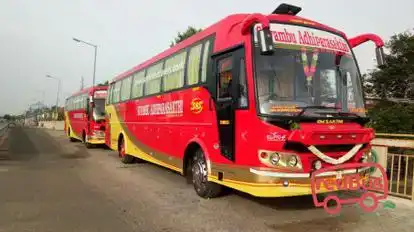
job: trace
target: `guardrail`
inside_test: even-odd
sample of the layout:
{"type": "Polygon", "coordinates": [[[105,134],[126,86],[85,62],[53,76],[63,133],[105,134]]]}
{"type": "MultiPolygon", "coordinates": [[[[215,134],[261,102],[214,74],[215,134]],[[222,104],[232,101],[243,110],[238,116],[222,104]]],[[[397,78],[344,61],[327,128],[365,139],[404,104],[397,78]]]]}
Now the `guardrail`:
{"type": "Polygon", "coordinates": [[[0,151],[4,151],[8,149],[6,148],[4,148],[4,144],[5,144],[8,138],[8,133],[10,130],[10,128],[12,128],[16,126],[16,124],[12,122],[10,122],[4,125],[4,126],[0,128],[0,151]]]}
{"type": "MultiPolygon", "coordinates": [[[[373,150],[377,155],[377,162],[385,168],[387,172],[389,194],[400,197],[414,200],[414,187],[413,183],[414,177],[414,135],[408,134],[394,134],[376,133],[377,138],[372,141],[373,150]]],[[[380,175],[378,172],[374,172],[374,176],[380,175]]]]}
{"type": "Polygon", "coordinates": [[[38,127],[43,128],[57,130],[64,130],[64,121],[62,120],[58,120],[60,121],[39,121],[38,126],[38,127]]]}

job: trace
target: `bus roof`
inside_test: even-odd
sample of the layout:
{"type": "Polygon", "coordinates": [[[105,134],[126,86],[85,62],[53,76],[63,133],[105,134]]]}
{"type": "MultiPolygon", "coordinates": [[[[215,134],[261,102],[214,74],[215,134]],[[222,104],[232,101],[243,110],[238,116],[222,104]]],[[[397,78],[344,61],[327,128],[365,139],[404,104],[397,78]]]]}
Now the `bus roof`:
{"type": "Polygon", "coordinates": [[[105,86],[97,86],[87,87],[81,90],[76,92],[69,97],[73,97],[76,96],[87,93],[89,94],[92,94],[94,91],[99,90],[106,90],[108,89],[108,85],[103,85],[105,86]]]}
{"type": "MultiPolygon", "coordinates": [[[[173,47],[166,50],[149,59],[125,72],[121,73],[112,80],[111,83],[126,77],[137,71],[147,67],[148,66],[185,48],[211,35],[216,34],[215,40],[221,42],[215,43],[214,52],[217,52],[241,43],[243,37],[240,31],[243,20],[252,14],[232,14],[196,34],[177,44],[173,47]]],[[[309,26],[335,33],[340,35],[347,39],[346,35],[342,32],[326,25],[304,18],[298,16],[279,14],[271,14],[266,16],[269,21],[276,21],[282,23],[287,23],[299,25],[309,26]]]]}

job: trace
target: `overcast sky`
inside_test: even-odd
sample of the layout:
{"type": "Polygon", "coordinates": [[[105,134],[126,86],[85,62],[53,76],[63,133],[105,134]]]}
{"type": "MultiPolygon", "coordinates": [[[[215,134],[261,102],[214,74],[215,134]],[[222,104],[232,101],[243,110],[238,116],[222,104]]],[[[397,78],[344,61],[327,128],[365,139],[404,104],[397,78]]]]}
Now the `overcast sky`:
{"type": "MultiPolygon", "coordinates": [[[[270,13],[283,1],[265,0],[256,1],[236,0],[220,0],[198,1],[181,0],[169,1],[149,0],[145,1],[135,0],[19,0],[0,0],[0,113],[20,113],[30,104],[43,99],[42,90],[45,94],[45,103],[49,105],[55,104],[57,81],[45,78],[46,73],[62,79],[61,103],[71,93],[79,89],[81,77],[84,77],[86,86],[92,85],[93,63],[93,48],[73,41],[72,36],[98,45],[97,69],[96,74],[97,83],[107,80],[166,49],[178,31],[183,31],[190,25],[203,28],[230,14],[237,13],[270,13]]],[[[283,2],[300,5],[302,9],[301,16],[329,25],[343,31],[350,37],[363,33],[376,33],[386,40],[394,34],[414,27],[414,0],[370,0],[348,1],[322,0],[292,0],[283,2]]],[[[355,50],[362,72],[373,67],[374,45],[368,42],[355,50]]]]}

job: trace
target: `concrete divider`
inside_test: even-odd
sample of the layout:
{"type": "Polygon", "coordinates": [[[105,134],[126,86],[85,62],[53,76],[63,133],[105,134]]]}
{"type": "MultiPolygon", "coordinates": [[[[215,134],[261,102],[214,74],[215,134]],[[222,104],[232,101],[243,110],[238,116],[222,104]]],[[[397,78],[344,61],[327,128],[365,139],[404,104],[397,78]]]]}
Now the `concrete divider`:
{"type": "Polygon", "coordinates": [[[64,121],[39,121],[38,126],[39,128],[43,128],[57,130],[64,130],[64,121]]]}
{"type": "MultiPolygon", "coordinates": [[[[2,125],[0,128],[0,152],[9,150],[8,149],[8,140],[10,128],[16,126],[14,123],[9,123],[2,125]]],[[[0,153],[0,159],[4,159],[4,158],[0,153]]]]}

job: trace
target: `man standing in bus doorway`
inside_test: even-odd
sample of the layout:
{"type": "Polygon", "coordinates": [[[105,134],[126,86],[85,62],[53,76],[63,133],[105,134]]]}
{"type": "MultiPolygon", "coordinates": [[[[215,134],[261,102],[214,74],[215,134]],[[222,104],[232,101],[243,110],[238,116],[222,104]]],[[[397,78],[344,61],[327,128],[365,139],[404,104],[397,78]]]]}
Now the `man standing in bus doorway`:
{"type": "MultiPolygon", "coordinates": [[[[227,77],[229,80],[228,85],[222,88],[222,93],[220,96],[220,98],[233,98],[232,89],[233,88],[232,81],[232,77],[230,73],[228,77],[227,77]]],[[[238,90],[240,94],[239,93],[238,106],[241,107],[246,107],[247,105],[247,94],[245,86],[239,84],[239,90],[238,90]]]]}

